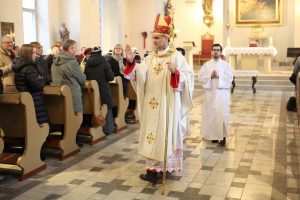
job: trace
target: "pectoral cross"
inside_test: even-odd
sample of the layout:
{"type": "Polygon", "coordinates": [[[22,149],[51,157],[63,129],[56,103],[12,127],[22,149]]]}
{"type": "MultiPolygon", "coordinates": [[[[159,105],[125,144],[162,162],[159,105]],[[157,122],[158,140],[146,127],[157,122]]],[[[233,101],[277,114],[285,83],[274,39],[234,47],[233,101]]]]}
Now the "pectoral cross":
{"type": "Polygon", "coordinates": [[[158,75],[163,69],[162,64],[161,63],[157,63],[159,64],[155,65],[154,70],[155,70],[155,74],[158,75]]]}

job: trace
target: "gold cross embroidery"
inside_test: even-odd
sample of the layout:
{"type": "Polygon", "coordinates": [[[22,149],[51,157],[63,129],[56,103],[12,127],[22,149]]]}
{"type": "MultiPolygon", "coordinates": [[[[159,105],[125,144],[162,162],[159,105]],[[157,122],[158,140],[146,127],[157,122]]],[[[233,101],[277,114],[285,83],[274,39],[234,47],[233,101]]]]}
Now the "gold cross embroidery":
{"type": "Polygon", "coordinates": [[[146,139],[147,137],[148,144],[154,143],[153,142],[155,138],[154,134],[151,132],[148,133],[146,139]]]}
{"type": "Polygon", "coordinates": [[[149,103],[151,108],[154,109],[158,107],[158,103],[156,99],[153,97],[150,101],[149,103]]]}
{"type": "Polygon", "coordinates": [[[156,75],[158,75],[163,69],[162,64],[158,63],[160,64],[155,65],[154,70],[156,75]]]}

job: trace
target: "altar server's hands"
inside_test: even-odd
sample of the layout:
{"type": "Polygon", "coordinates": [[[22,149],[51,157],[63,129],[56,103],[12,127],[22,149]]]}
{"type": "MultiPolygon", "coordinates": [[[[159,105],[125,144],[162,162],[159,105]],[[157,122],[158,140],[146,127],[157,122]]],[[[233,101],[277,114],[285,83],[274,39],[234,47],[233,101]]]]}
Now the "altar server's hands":
{"type": "Polygon", "coordinates": [[[219,76],[217,71],[215,70],[213,70],[211,74],[211,78],[218,78],[218,76],[219,76]]]}

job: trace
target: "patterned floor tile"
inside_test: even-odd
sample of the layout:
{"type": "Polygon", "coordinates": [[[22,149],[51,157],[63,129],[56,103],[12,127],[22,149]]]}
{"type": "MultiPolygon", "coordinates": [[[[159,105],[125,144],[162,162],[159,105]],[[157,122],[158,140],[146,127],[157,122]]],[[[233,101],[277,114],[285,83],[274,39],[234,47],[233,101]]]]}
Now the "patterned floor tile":
{"type": "Polygon", "coordinates": [[[296,113],[285,111],[287,99],[294,93],[288,92],[258,92],[254,95],[248,91],[237,91],[232,95],[230,121],[230,136],[225,147],[220,147],[205,140],[200,136],[202,100],[203,90],[196,90],[194,97],[194,107],[190,113],[190,125],[191,133],[184,141],[184,157],[183,170],[167,179],[165,196],[161,195],[161,184],[153,186],[149,183],[139,179],[138,175],[145,172],[145,159],[137,153],[138,143],[138,131],[139,125],[133,124],[128,125],[128,129],[119,134],[109,135],[105,141],[93,146],[83,145],[79,154],[61,162],[56,159],[47,157],[46,161],[48,168],[27,180],[19,182],[16,176],[4,174],[0,174],[0,199],[79,199],[123,199],[172,200],[201,199],[220,200],[255,199],[272,199],[276,200],[289,199],[300,199],[300,164],[300,137],[298,130],[296,113]]]}

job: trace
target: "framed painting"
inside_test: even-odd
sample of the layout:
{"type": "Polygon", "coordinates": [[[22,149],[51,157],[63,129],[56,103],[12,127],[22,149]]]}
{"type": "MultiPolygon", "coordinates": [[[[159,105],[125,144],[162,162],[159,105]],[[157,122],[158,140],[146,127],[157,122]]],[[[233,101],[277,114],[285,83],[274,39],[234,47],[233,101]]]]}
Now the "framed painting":
{"type": "Polygon", "coordinates": [[[248,25],[252,26],[263,25],[280,25],[282,22],[282,0],[236,0],[236,25],[248,25]]]}
{"type": "Polygon", "coordinates": [[[15,36],[14,33],[14,23],[5,22],[1,22],[1,37],[5,35],[8,35],[12,37],[14,41],[15,38],[13,37],[15,36]]]}

